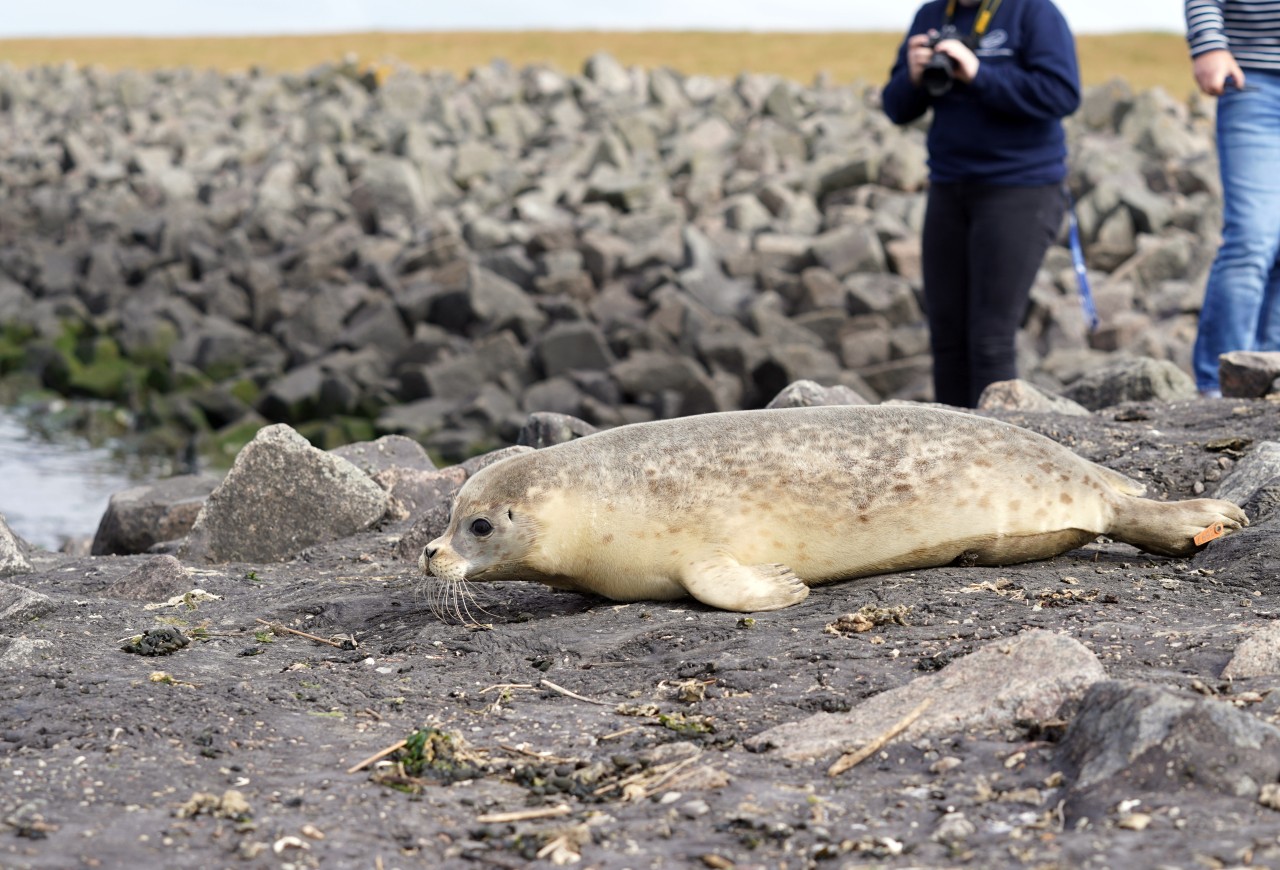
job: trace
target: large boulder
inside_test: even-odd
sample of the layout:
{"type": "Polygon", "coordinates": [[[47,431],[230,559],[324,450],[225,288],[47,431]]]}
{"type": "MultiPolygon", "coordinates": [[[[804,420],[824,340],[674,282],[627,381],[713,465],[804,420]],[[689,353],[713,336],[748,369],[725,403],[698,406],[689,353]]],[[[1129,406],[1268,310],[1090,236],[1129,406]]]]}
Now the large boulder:
{"type": "Polygon", "coordinates": [[[356,466],[343,458],[315,448],[285,423],[265,427],[241,450],[228,474],[206,501],[178,555],[182,560],[216,562],[268,562],[288,560],[306,548],[345,537],[368,528],[383,518],[389,505],[388,494],[356,466]]]}
{"type": "Polygon", "coordinates": [[[107,509],[100,522],[90,549],[91,555],[123,555],[145,553],[157,544],[182,538],[189,532],[205,501],[221,481],[221,476],[209,474],[194,474],[177,476],[116,492],[110,497],[107,509]]]}

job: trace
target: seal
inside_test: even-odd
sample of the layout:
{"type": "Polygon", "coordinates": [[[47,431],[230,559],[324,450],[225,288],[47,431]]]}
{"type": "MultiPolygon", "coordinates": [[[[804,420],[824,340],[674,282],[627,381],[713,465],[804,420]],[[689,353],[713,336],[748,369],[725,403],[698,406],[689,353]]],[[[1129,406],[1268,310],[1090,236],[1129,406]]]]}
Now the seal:
{"type": "Polygon", "coordinates": [[[823,406],[804,408],[723,412],[623,426],[497,462],[479,471],[459,489],[446,533],[425,546],[419,566],[455,592],[466,581],[530,580],[622,601],[692,597],[712,607],[735,611],[775,610],[803,601],[811,585],[890,572],[954,564],[998,566],[1052,557],[1105,535],[1162,556],[1187,556],[1200,548],[1193,537],[1218,523],[1227,534],[1249,523],[1239,506],[1214,498],[1165,503],[1141,497],[1142,484],[1083,458],[1044,436],[1003,422],[960,412],[915,406],[823,406]]]}

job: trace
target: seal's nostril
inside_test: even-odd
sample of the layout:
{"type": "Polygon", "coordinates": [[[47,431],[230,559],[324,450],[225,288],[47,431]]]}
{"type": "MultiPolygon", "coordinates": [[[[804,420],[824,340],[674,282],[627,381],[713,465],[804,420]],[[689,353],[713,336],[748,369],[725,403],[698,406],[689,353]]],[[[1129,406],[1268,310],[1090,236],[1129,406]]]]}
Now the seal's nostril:
{"type": "Polygon", "coordinates": [[[438,548],[427,547],[424,552],[427,559],[430,559],[434,557],[438,551],[438,548]]]}

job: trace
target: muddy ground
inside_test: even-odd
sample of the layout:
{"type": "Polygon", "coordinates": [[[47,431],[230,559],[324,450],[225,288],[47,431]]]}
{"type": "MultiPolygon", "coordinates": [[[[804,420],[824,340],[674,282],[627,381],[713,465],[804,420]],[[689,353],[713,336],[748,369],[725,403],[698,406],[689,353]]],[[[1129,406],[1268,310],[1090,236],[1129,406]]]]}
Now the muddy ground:
{"type": "MultiPolygon", "coordinates": [[[[1280,694],[1268,694],[1280,677],[1226,684],[1219,675],[1243,635],[1280,615],[1280,549],[1265,496],[1252,528],[1185,561],[1157,558],[1105,540],[1047,562],[997,569],[941,568],[820,588],[796,608],[746,617],[689,603],[622,604],[517,582],[487,590],[485,629],[443,623],[433,616],[417,570],[394,557],[395,529],[385,529],[312,551],[291,563],[190,568],[189,581],[140,588],[115,582],[151,557],[36,556],[36,572],[6,579],[52,598],[46,614],[0,625],[9,642],[0,683],[0,866],[14,868],[125,867],[514,867],[575,862],[582,867],[1222,867],[1276,862],[1280,815],[1250,799],[1195,790],[1140,796],[1151,823],[1140,831],[1099,819],[1081,829],[1064,821],[1054,753],[1061,722],[1025,723],[1014,731],[892,744],[845,774],[827,776],[831,758],[800,764],[743,748],[744,740],[773,725],[852,705],[940,668],[992,640],[1036,628],[1068,633],[1096,652],[1110,676],[1216,695],[1274,723],[1280,694]],[[910,606],[906,622],[848,636],[826,626],[867,604],[910,606]],[[120,649],[129,637],[174,624],[197,639],[168,656],[147,657],[120,649]],[[415,732],[431,765],[352,767],[415,732]],[[263,620],[324,637],[354,636],[355,650],[269,630],[263,620]],[[220,597],[186,606],[146,609],[194,586],[220,597]],[[962,811],[974,830],[949,831],[945,816],[962,811]]],[[[1280,432],[1280,404],[1223,400],[1171,406],[1129,405],[1087,418],[1007,415],[1176,499],[1213,489],[1239,456],[1280,432]]]]}

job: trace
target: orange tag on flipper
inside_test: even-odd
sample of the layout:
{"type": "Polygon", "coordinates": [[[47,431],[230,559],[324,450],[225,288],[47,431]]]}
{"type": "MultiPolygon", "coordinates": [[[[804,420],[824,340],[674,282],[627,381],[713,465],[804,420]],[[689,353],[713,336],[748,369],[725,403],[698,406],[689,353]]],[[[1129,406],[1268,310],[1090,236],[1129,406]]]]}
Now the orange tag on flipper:
{"type": "Polygon", "coordinates": [[[1210,541],[1222,536],[1225,528],[1221,522],[1216,522],[1195,535],[1193,539],[1194,543],[1198,546],[1202,546],[1210,541]]]}

